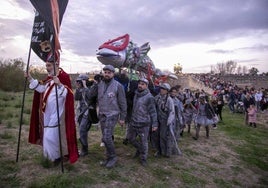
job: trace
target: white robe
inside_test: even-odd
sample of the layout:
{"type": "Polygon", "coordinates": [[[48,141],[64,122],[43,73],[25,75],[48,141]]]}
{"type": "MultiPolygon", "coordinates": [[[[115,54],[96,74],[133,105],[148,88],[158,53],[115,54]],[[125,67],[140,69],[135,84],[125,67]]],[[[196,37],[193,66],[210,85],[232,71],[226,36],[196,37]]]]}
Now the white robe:
{"type": "MultiPolygon", "coordinates": [[[[47,99],[45,111],[43,115],[44,115],[43,148],[43,155],[49,159],[53,161],[58,158],[60,158],[60,152],[59,135],[57,112],[56,95],[55,86],[54,86],[49,95],[47,99]]],[[[63,155],[64,155],[68,154],[65,128],[65,112],[64,114],[65,106],[65,102],[68,90],[63,86],[60,87],[57,87],[59,113],[61,129],[61,137],[62,149],[63,155]]],[[[46,93],[49,87],[49,85],[51,85],[55,82],[52,80],[44,85],[38,84],[38,80],[31,80],[29,85],[30,89],[35,89],[37,92],[42,93],[46,93]]]]}

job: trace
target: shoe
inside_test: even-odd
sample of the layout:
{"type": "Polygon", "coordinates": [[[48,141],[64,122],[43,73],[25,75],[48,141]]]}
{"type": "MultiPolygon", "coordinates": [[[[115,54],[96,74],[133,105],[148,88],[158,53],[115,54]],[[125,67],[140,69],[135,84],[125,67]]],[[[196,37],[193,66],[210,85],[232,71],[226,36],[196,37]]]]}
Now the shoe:
{"type": "Polygon", "coordinates": [[[133,157],[134,158],[138,158],[140,155],[140,153],[138,149],[133,157]]]}
{"type": "Polygon", "coordinates": [[[198,138],[196,137],[191,137],[195,140],[198,140],[198,138]]]}
{"type": "Polygon", "coordinates": [[[105,161],[100,161],[100,166],[106,166],[106,165],[108,162],[108,160],[103,160],[105,161]]]}
{"type": "Polygon", "coordinates": [[[68,162],[69,160],[69,155],[64,155],[63,158],[63,162],[68,162]]]}
{"type": "Polygon", "coordinates": [[[61,158],[58,158],[54,160],[53,163],[54,166],[58,166],[60,164],[61,160],[61,158]]]}
{"type": "Polygon", "coordinates": [[[100,147],[104,147],[105,146],[104,142],[101,142],[100,147]]]}
{"type": "Polygon", "coordinates": [[[126,137],[123,141],[123,144],[126,145],[127,145],[129,141],[128,140],[126,137]]]}
{"type": "Polygon", "coordinates": [[[155,151],[154,157],[158,158],[162,155],[161,154],[158,150],[156,153],[155,151]]]}
{"type": "Polygon", "coordinates": [[[117,161],[117,157],[114,157],[110,158],[105,166],[107,168],[113,168],[115,165],[117,161]]]}
{"type": "Polygon", "coordinates": [[[79,157],[83,157],[87,155],[88,155],[88,151],[79,151],[79,157]]]}
{"type": "Polygon", "coordinates": [[[141,159],[141,165],[145,167],[148,166],[147,162],[144,158],[142,161],[141,159]]]}

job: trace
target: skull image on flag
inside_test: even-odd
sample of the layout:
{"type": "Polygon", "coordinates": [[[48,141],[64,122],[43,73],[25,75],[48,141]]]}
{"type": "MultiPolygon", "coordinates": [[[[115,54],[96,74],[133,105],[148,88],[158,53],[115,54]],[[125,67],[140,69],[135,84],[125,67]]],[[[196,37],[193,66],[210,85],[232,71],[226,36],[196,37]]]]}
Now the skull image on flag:
{"type": "Polygon", "coordinates": [[[51,59],[51,55],[55,56],[54,52],[58,53],[61,48],[59,40],[59,34],[60,26],[66,7],[68,3],[68,0],[44,0],[40,1],[36,0],[31,0],[31,2],[36,9],[34,22],[31,40],[31,47],[38,57],[42,59],[45,63],[50,55],[51,59]]]}

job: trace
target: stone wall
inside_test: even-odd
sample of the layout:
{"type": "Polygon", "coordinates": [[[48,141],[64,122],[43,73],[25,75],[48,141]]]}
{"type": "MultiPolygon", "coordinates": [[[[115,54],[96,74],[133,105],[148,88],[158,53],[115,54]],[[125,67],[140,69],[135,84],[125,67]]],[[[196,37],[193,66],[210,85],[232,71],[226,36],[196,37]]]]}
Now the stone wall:
{"type": "MultiPolygon", "coordinates": [[[[216,76],[221,80],[223,80],[229,82],[229,81],[233,83],[242,88],[246,87],[244,86],[253,87],[257,89],[262,88],[262,87],[267,89],[268,87],[268,76],[264,76],[260,75],[256,76],[244,75],[227,75],[223,76],[216,76]]],[[[177,84],[182,86],[182,88],[184,88],[188,87],[194,89],[202,89],[208,93],[212,93],[214,91],[213,90],[207,87],[201,82],[190,75],[184,74],[186,75],[180,75],[178,76],[178,80],[171,80],[170,82],[172,86],[177,85],[177,84]]]]}
{"type": "Polygon", "coordinates": [[[242,75],[227,75],[223,76],[217,76],[221,79],[226,81],[230,81],[235,84],[239,86],[239,87],[243,87],[247,86],[256,88],[257,89],[262,88],[260,87],[267,88],[268,88],[268,76],[256,75],[258,76],[242,75]]]}
{"type": "Polygon", "coordinates": [[[170,80],[171,87],[172,86],[177,85],[181,85],[183,89],[184,88],[188,88],[192,90],[198,90],[196,89],[203,90],[207,93],[210,94],[214,93],[213,92],[213,90],[207,87],[201,82],[197,80],[190,75],[179,75],[178,78],[178,80],[170,80]]]}

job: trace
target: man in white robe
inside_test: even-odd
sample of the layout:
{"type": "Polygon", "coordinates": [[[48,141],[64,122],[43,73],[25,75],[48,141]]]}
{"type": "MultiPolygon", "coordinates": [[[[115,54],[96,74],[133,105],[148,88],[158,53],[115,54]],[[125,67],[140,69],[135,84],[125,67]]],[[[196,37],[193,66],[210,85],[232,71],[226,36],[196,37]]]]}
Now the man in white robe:
{"type": "Polygon", "coordinates": [[[34,98],[33,104],[31,122],[29,138],[29,142],[35,144],[41,144],[43,147],[43,155],[50,160],[55,162],[59,162],[61,158],[59,134],[59,125],[60,125],[62,153],[62,156],[67,156],[70,160],[71,164],[76,161],[78,157],[78,153],[76,140],[74,118],[71,117],[74,116],[73,98],[73,94],[70,88],[70,81],[68,78],[68,74],[61,69],[60,70],[57,62],[56,65],[56,74],[54,74],[54,62],[46,62],[46,67],[48,74],[47,79],[41,82],[31,77],[30,73],[26,73],[25,75],[28,79],[30,83],[29,88],[36,90],[35,95],[39,93],[40,95],[36,101],[34,98]],[[58,99],[56,97],[56,86],[57,88],[57,93],[58,99]],[[58,112],[59,114],[59,121],[58,118],[58,112]],[[58,100],[58,105],[57,104],[57,99],[58,100]],[[37,101],[40,100],[41,102],[37,101]]]}

